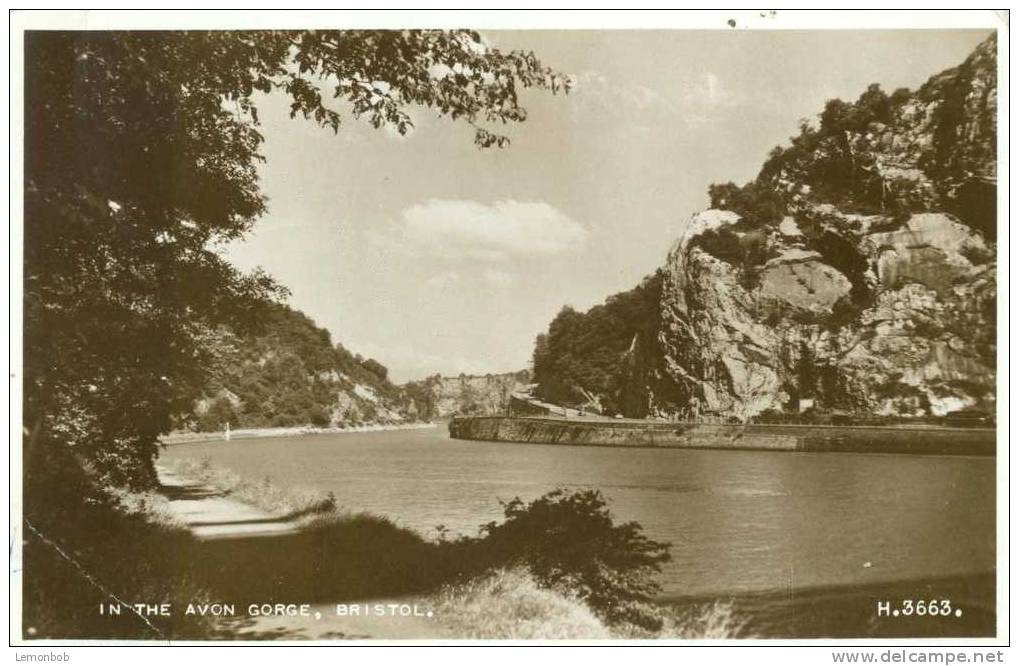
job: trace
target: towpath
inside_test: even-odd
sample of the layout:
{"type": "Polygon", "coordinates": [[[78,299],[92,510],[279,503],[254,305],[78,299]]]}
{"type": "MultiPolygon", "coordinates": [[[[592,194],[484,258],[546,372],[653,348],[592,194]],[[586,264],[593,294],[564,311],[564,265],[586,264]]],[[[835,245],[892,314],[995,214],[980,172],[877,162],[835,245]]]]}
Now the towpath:
{"type": "MultiPolygon", "coordinates": [[[[283,640],[386,639],[397,640],[442,638],[448,634],[437,617],[428,615],[432,605],[426,598],[398,598],[361,600],[344,602],[344,614],[338,613],[336,604],[313,603],[305,615],[280,615],[250,614],[248,608],[237,608],[240,617],[225,618],[220,629],[236,640],[283,640]]],[[[209,485],[181,475],[165,467],[157,466],[160,484],[169,502],[163,507],[164,512],[188,529],[196,538],[205,541],[258,537],[271,538],[291,534],[302,528],[298,521],[287,516],[258,509],[209,485]]]]}
{"type": "Polygon", "coordinates": [[[267,512],[240,501],[213,487],[184,477],[164,467],[156,467],[163,492],[169,500],[164,509],[173,518],[185,526],[198,538],[202,540],[260,536],[277,536],[294,532],[300,527],[297,523],[283,515],[267,512]]]}

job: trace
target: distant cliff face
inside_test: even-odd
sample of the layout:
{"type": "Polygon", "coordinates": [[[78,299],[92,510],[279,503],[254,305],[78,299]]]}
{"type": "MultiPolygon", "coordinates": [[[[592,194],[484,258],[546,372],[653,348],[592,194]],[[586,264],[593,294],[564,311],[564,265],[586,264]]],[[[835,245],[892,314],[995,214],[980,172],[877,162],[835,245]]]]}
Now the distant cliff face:
{"type": "Polygon", "coordinates": [[[889,95],[873,84],[854,102],[828,101],[816,126],[804,124],[789,146],[773,150],[755,180],[741,187],[728,183],[710,187],[711,209],[694,215],[655,278],[659,303],[653,315],[601,317],[640,290],[619,295],[585,314],[560,315],[534,353],[539,395],[552,395],[558,381],[609,398],[628,416],[658,414],[699,419],[746,419],[770,411],[793,412],[814,409],[907,415],[938,414],[969,407],[992,409],[995,400],[996,216],[996,40],[992,35],[961,65],[933,77],[917,91],[898,90],[889,95]],[[605,320],[598,348],[586,349],[592,319],[605,320]],[[592,358],[617,376],[610,382],[585,367],[592,358]]]}
{"type": "Polygon", "coordinates": [[[818,129],[805,128],[788,149],[774,151],[757,180],[741,189],[731,185],[712,187],[715,209],[696,214],[667,258],[657,344],[647,350],[655,370],[646,377],[647,390],[657,393],[653,410],[693,417],[751,417],[769,410],[799,410],[809,406],[850,411],[905,414],[940,414],[966,407],[992,408],[995,397],[995,313],[996,299],[995,196],[996,42],[992,37],[961,66],[934,77],[917,92],[896,91],[890,98],[873,86],[854,104],[829,102],[818,129]]]}
{"type": "Polygon", "coordinates": [[[183,423],[201,431],[221,430],[228,423],[235,427],[299,426],[342,426],[413,421],[418,418],[415,405],[402,391],[388,380],[386,368],[378,362],[349,352],[340,344],[333,344],[328,331],[320,328],[302,313],[281,305],[268,309],[260,333],[240,336],[228,330],[210,331],[208,343],[212,374],[204,395],[196,397],[193,412],[183,423]]]}
{"type": "Polygon", "coordinates": [[[333,343],[328,332],[302,313],[280,304],[267,309],[261,331],[242,336],[225,329],[210,332],[207,343],[212,374],[203,394],[195,398],[192,413],[182,417],[181,426],[201,431],[221,431],[228,423],[234,427],[309,426],[355,426],[367,424],[394,424],[429,420],[457,414],[488,415],[506,411],[512,392],[528,387],[529,371],[478,376],[434,377],[398,386],[389,381],[387,368],[378,361],[349,352],[341,343],[333,343]]]}
{"type": "Polygon", "coordinates": [[[526,370],[514,373],[478,375],[461,375],[454,377],[444,377],[437,375],[418,382],[413,382],[403,386],[403,390],[416,406],[421,418],[441,418],[456,414],[489,415],[503,412],[507,409],[512,393],[526,388],[529,380],[529,374],[526,370]]]}

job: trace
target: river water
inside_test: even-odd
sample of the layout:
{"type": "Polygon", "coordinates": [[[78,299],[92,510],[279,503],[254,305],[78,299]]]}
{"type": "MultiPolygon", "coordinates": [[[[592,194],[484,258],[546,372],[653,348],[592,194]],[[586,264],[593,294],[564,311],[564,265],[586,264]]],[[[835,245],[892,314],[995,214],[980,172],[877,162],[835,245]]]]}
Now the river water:
{"type": "MultiPolygon", "coordinates": [[[[607,497],[616,519],[639,521],[651,538],[672,542],[672,558],[661,574],[664,598],[793,598],[795,591],[845,589],[862,596],[866,614],[882,594],[964,596],[986,615],[993,606],[993,575],[995,568],[995,457],[584,447],[451,440],[442,425],[434,429],[193,443],[169,446],[163,458],[205,458],[255,480],[267,477],[280,486],[333,491],[341,506],[386,515],[431,537],[439,524],[453,532],[476,534],[479,524],[502,518],[500,500],[533,499],[556,487],[597,488],[607,497]]],[[[797,635],[834,634],[832,627],[797,629],[797,635]]],[[[803,607],[792,613],[803,622],[803,607]]],[[[958,630],[959,635],[988,628],[958,630]]]]}

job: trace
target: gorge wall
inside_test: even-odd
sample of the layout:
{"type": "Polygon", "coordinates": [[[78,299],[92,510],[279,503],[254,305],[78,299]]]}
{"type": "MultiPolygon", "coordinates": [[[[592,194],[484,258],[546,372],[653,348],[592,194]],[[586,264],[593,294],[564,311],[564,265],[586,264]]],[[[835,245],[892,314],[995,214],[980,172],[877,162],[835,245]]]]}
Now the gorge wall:
{"type": "Polygon", "coordinates": [[[420,381],[406,384],[401,388],[415,404],[421,418],[442,418],[457,414],[490,415],[507,411],[512,393],[527,388],[531,373],[524,371],[511,373],[476,375],[465,375],[447,377],[436,375],[420,381]]]}
{"type": "Polygon", "coordinates": [[[228,422],[233,428],[316,426],[346,427],[368,425],[393,425],[425,421],[457,414],[490,415],[507,410],[512,392],[528,387],[530,372],[443,377],[438,374],[421,381],[397,385],[389,381],[387,368],[377,360],[359,355],[332,341],[329,332],[302,313],[284,305],[274,305],[265,311],[260,330],[241,335],[226,328],[209,332],[207,346],[213,372],[203,394],[195,398],[192,412],[181,419],[181,428],[205,432],[222,430],[228,422]]]}
{"type": "MultiPolygon", "coordinates": [[[[899,90],[889,95],[873,84],[853,103],[829,100],[816,127],[804,124],[789,146],[773,150],[757,178],[741,187],[729,183],[710,187],[711,209],[694,215],[655,279],[660,281],[657,311],[622,332],[630,344],[598,351],[618,359],[610,400],[629,416],[666,415],[699,420],[752,418],[767,412],[798,412],[806,409],[905,415],[941,414],[969,407],[993,411],[995,399],[996,311],[996,39],[992,35],[961,65],[933,77],[917,91],[899,90]]],[[[572,392],[598,391],[599,386],[584,386],[582,377],[571,381],[572,392]]],[[[551,382],[537,376],[539,395],[551,382]]],[[[553,368],[562,358],[544,359],[553,368]]]]}
{"type": "Polygon", "coordinates": [[[402,389],[389,381],[387,368],[377,361],[351,352],[340,343],[333,343],[328,332],[302,313],[282,304],[267,308],[259,331],[240,334],[225,328],[209,332],[206,344],[210,360],[211,376],[203,394],[195,398],[193,412],[181,419],[181,427],[199,431],[220,431],[229,423],[234,428],[313,426],[356,426],[368,424],[396,424],[420,420],[417,405],[402,389]]]}

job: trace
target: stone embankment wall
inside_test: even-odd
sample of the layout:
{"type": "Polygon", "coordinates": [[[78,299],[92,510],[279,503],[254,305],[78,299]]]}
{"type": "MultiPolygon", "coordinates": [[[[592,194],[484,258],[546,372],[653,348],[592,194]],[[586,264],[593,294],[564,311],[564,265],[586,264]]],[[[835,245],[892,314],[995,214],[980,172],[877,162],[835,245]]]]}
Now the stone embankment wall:
{"type": "Polygon", "coordinates": [[[458,439],[567,445],[758,450],[851,452],[980,455],[995,455],[995,433],[994,429],[930,427],[889,427],[751,424],[747,425],[674,423],[621,421],[574,421],[550,418],[490,416],[486,417],[456,417],[449,422],[450,437],[458,439]]]}

